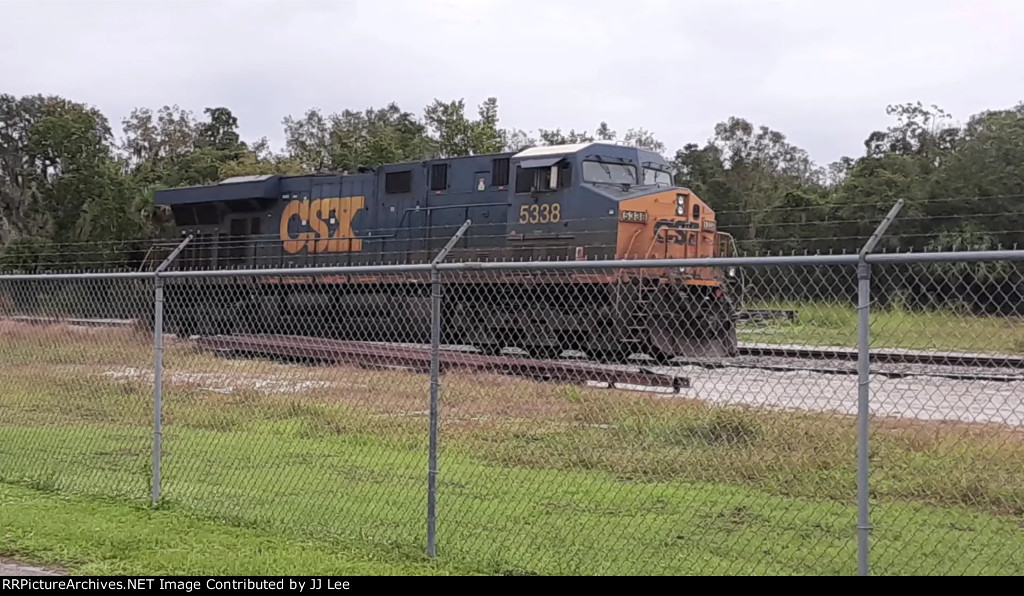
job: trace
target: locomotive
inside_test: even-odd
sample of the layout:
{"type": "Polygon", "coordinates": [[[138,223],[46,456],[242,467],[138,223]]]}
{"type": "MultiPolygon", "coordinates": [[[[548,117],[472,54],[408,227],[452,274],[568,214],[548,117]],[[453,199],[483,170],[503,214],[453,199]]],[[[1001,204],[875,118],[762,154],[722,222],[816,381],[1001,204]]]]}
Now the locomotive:
{"type": "MultiPolygon", "coordinates": [[[[591,142],[569,145],[536,147],[516,152],[384,165],[341,174],[247,176],[227,179],[218,184],[156,191],[156,203],[169,207],[180,233],[194,238],[175,263],[176,268],[276,268],[428,263],[467,219],[473,222],[449,254],[449,261],[667,259],[727,256],[732,238],[717,230],[715,212],[691,190],[674,186],[670,166],[658,153],[613,143],[591,142]]],[[[640,352],[664,361],[679,356],[734,355],[737,350],[734,303],[729,271],[705,267],[571,271],[482,270],[445,273],[443,311],[444,342],[474,346],[488,354],[515,346],[539,357],[554,357],[566,350],[580,350],[595,358],[618,360],[640,352]]],[[[430,286],[424,277],[411,274],[314,276],[297,274],[212,278],[169,278],[166,288],[166,326],[178,334],[279,333],[377,341],[423,341],[430,336],[430,286]]]]}

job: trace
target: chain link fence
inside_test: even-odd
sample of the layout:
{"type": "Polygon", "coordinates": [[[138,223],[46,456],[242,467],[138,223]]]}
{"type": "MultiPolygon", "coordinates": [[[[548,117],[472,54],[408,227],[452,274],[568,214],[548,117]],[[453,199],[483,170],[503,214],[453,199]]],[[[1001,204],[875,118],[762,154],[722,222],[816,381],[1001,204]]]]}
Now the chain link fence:
{"type": "Polygon", "coordinates": [[[227,523],[271,528],[340,541],[358,538],[427,552],[493,574],[855,574],[867,563],[874,574],[1024,574],[1024,322],[1021,304],[1023,252],[991,253],[747,258],[675,262],[456,263],[384,267],[0,276],[0,480],[46,489],[172,504],[227,523]],[[870,370],[858,371],[859,299],[870,306],[870,370]],[[715,287],[687,284],[687,268],[715,267],[730,279],[715,287]]]}

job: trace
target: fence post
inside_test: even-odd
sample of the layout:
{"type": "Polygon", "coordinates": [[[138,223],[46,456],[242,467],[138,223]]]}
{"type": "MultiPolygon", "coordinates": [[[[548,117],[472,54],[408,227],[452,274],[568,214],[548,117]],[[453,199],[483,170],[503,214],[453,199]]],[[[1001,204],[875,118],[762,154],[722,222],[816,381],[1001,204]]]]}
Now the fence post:
{"type": "Polygon", "coordinates": [[[870,393],[869,383],[870,363],[869,345],[870,337],[869,329],[870,323],[869,307],[870,303],[870,264],[862,260],[858,266],[858,367],[857,462],[857,533],[858,575],[865,576],[869,575],[869,536],[871,528],[869,514],[869,439],[870,393]]]}
{"type": "Polygon", "coordinates": [[[464,223],[432,261],[432,267],[430,275],[431,287],[431,344],[428,465],[427,518],[427,556],[433,559],[436,555],[436,514],[438,459],[440,376],[440,348],[441,326],[442,286],[440,273],[437,267],[443,261],[471,224],[471,220],[466,220],[464,223]]]}
{"type": "Polygon", "coordinates": [[[870,311],[871,267],[866,260],[867,255],[873,252],[879,241],[901,209],[905,202],[901,199],[891,209],[859,252],[858,273],[858,393],[857,436],[857,534],[858,576],[869,576],[869,538],[871,529],[869,511],[869,449],[870,387],[870,311]]]}
{"type": "Polygon", "coordinates": [[[159,504],[161,497],[162,479],[161,475],[162,441],[163,354],[164,350],[163,324],[164,306],[164,280],[160,274],[169,266],[194,236],[188,235],[154,271],[154,386],[152,474],[151,503],[154,507],[159,504]]]}

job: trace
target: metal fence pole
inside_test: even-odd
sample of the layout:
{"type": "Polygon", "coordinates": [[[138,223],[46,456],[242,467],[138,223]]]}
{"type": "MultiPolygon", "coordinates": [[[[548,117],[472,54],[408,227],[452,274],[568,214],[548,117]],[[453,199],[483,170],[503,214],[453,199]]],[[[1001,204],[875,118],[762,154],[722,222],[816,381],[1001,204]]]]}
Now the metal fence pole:
{"type": "Polygon", "coordinates": [[[154,272],[154,385],[152,475],[151,502],[153,506],[157,506],[161,500],[162,480],[161,468],[162,460],[163,357],[164,347],[163,321],[164,315],[164,281],[160,274],[171,264],[193,237],[189,235],[175,249],[157,268],[154,272]]]}
{"type": "Polygon", "coordinates": [[[901,198],[891,209],[860,251],[858,268],[858,371],[857,460],[857,534],[858,576],[869,576],[869,538],[871,529],[869,511],[869,498],[870,492],[869,477],[870,359],[870,310],[871,266],[866,259],[869,254],[874,251],[879,241],[901,209],[904,203],[901,198]]]}
{"type": "Polygon", "coordinates": [[[441,282],[439,272],[435,269],[431,274],[431,351],[430,374],[429,431],[428,462],[427,525],[427,556],[432,558],[436,556],[436,509],[438,432],[439,424],[440,370],[441,282]]]}
{"type": "Polygon", "coordinates": [[[870,354],[869,350],[870,332],[870,264],[862,261],[858,266],[858,363],[857,468],[857,533],[858,575],[865,576],[869,575],[869,535],[871,530],[869,512],[869,427],[870,405],[870,354]]]}
{"type": "Polygon", "coordinates": [[[440,273],[437,267],[446,257],[471,224],[471,220],[467,220],[432,261],[432,267],[430,275],[431,285],[431,344],[428,464],[427,521],[427,556],[433,559],[436,555],[436,529],[437,517],[436,512],[437,490],[440,389],[440,350],[441,328],[442,286],[440,273]]]}
{"type": "Polygon", "coordinates": [[[152,475],[151,502],[153,506],[158,505],[161,497],[161,461],[162,439],[162,393],[164,340],[163,335],[163,314],[164,292],[163,281],[159,276],[154,279],[155,289],[154,349],[154,387],[152,475]]]}

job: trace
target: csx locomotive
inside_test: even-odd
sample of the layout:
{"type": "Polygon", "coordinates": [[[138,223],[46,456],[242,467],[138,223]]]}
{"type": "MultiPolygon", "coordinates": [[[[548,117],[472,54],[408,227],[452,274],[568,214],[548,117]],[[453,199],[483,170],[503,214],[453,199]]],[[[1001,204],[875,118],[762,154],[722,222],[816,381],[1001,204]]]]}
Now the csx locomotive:
{"type": "MultiPolygon", "coordinates": [[[[722,256],[730,249],[730,236],[717,231],[714,211],[692,191],[674,186],[668,163],[657,153],[617,144],[594,142],[533,148],[518,152],[386,165],[344,174],[234,177],[215,185],[157,191],[156,202],[170,208],[181,234],[195,237],[176,263],[181,268],[296,267],[428,263],[467,219],[473,222],[449,256],[451,261],[659,259],[722,256]]],[[[490,354],[512,346],[549,358],[568,349],[585,351],[594,358],[615,359],[642,352],[661,360],[684,355],[732,355],[737,349],[729,276],[716,268],[668,268],[573,271],[483,271],[446,274],[443,312],[445,341],[473,345],[490,354]]],[[[180,334],[256,332],[299,334],[383,341],[422,341],[429,337],[429,287],[424,278],[408,274],[316,277],[297,275],[171,280],[166,288],[168,325],[180,334]]]]}

